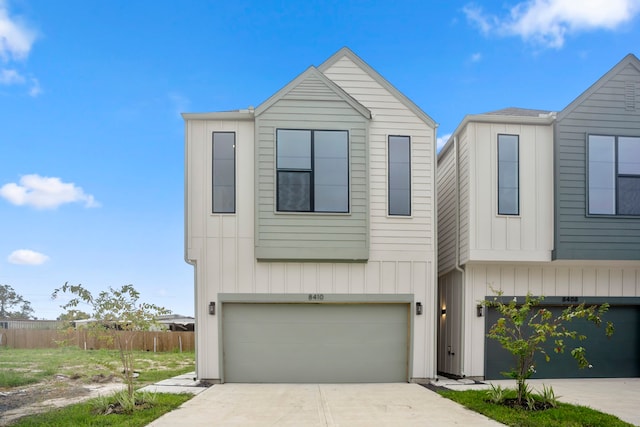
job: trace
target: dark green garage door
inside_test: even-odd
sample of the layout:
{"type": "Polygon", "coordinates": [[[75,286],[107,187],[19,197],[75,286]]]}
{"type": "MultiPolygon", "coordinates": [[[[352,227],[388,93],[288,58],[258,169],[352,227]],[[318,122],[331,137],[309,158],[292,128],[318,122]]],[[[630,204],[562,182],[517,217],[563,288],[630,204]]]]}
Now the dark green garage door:
{"type": "MultiPolygon", "coordinates": [[[[540,356],[536,357],[536,372],[531,378],[595,378],[640,377],[640,306],[611,306],[602,321],[613,321],[616,333],[610,338],[605,337],[604,326],[597,327],[587,321],[579,319],[569,324],[570,328],[574,329],[587,336],[586,340],[580,342],[565,340],[568,349],[573,348],[578,345],[585,347],[587,358],[593,368],[579,369],[569,350],[562,354],[556,354],[553,350],[553,341],[548,343],[546,351],[552,359],[548,363],[540,356]]],[[[508,371],[515,366],[513,356],[502,348],[497,341],[486,338],[485,353],[485,379],[505,379],[501,372],[508,371]]],[[[499,317],[497,311],[490,309],[487,316],[486,331],[499,317]]],[[[555,315],[560,313],[564,307],[547,307],[555,315]]]]}
{"type": "Polygon", "coordinates": [[[408,378],[408,339],[409,333],[408,316],[409,304],[304,304],[224,303],[222,315],[223,351],[223,381],[228,382],[314,383],[406,382],[408,378]]]}

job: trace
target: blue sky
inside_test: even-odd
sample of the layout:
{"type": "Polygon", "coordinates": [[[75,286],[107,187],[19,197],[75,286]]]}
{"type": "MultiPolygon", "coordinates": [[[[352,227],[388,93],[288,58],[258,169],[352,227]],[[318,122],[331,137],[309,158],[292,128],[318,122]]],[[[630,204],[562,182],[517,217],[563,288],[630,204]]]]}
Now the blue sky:
{"type": "Polygon", "coordinates": [[[146,300],[187,316],[193,314],[193,269],[183,261],[183,122],[179,113],[229,110],[257,106],[310,65],[318,65],[343,46],[349,47],[439,123],[438,136],[444,140],[465,116],[512,106],[560,111],[628,53],[640,56],[640,0],[551,0],[466,2],[382,1],[172,1],[0,0],[0,284],[8,284],[30,301],[38,317],[52,319],[60,315],[60,301],[50,301],[50,293],[65,282],[82,284],[94,291],[132,283],[146,300]]]}

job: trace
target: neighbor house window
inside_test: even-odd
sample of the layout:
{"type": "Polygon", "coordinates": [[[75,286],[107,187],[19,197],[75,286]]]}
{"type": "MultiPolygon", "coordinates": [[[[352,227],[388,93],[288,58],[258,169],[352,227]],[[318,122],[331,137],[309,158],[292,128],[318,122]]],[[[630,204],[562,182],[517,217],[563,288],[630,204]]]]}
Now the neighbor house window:
{"type": "Polygon", "coordinates": [[[411,184],[410,153],[410,136],[388,136],[388,215],[411,216],[411,184]]]}
{"type": "Polygon", "coordinates": [[[278,129],[276,138],[277,198],[277,210],[288,212],[348,212],[349,206],[348,131],[327,130],[298,130],[278,129]]]}
{"type": "Polygon", "coordinates": [[[503,215],[519,215],[519,135],[498,135],[498,136],[498,214],[503,215]]]}
{"type": "Polygon", "coordinates": [[[606,215],[640,215],[640,137],[607,136],[601,135],[588,135],[588,213],[606,215]]]}
{"type": "Polygon", "coordinates": [[[212,213],[235,213],[235,132],[213,132],[212,169],[212,213]]]}

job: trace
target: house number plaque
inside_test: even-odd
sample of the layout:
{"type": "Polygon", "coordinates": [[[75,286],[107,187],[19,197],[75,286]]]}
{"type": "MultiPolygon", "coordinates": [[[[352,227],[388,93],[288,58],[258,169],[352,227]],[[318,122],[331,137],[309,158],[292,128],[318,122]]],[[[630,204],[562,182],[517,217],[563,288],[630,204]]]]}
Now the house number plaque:
{"type": "Polygon", "coordinates": [[[309,294],[308,296],[308,300],[311,301],[320,301],[324,300],[324,294],[309,294]]]}

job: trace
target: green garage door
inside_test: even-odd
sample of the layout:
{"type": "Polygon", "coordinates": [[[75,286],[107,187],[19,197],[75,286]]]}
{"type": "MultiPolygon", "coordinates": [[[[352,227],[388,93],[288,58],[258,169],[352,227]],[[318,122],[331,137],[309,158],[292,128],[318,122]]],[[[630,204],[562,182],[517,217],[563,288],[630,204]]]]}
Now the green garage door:
{"type": "Polygon", "coordinates": [[[223,378],[225,382],[313,383],[407,382],[408,378],[408,366],[409,304],[314,304],[224,303],[222,312],[223,356],[223,378]]]}
{"type": "MultiPolygon", "coordinates": [[[[569,340],[565,340],[568,349],[581,345],[586,348],[586,356],[593,368],[579,369],[569,350],[562,354],[556,354],[553,350],[553,341],[547,343],[546,350],[552,359],[547,363],[542,356],[536,356],[536,372],[531,378],[609,378],[640,377],[640,306],[611,306],[609,310],[603,317],[603,322],[610,321],[614,323],[615,333],[611,338],[607,338],[604,332],[604,325],[597,327],[585,320],[579,319],[570,323],[569,327],[587,336],[586,340],[581,342],[569,340]]],[[[508,371],[515,366],[513,356],[501,347],[497,341],[486,338],[485,353],[485,379],[505,379],[501,372],[508,371]]],[[[496,310],[492,309],[488,311],[486,325],[487,329],[496,322],[499,316],[496,310]]],[[[555,315],[560,313],[564,307],[547,307],[555,315]]]]}

